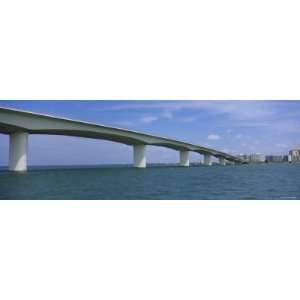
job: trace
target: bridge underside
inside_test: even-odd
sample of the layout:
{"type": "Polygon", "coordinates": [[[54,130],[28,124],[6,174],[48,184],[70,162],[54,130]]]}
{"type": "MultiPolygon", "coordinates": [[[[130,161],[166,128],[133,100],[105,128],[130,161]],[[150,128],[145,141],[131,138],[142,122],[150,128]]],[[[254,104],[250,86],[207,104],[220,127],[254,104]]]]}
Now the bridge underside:
{"type": "Polygon", "coordinates": [[[5,134],[10,134],[15,132],[26,131],[26,129],[18,126],[15,126],[3,123],[0,122],[0,133],[5,134]]]}
{"type": "MultiPolygon", "coordinates": [[[[119,143],[125,144],[130,146],[139,145],[144,145],[145,143],[144,141],[130,137],[126,137],[118,135],[101,133],[81,131],[79,130],[61,130],[57,129],[45,130],[30,130],[19,127],[11,126],[3,126],[0,122],[0,133],[6,134],[10,134],[18,132],[26,132],[30,134],[43,135],[56,135],[77,137],[95,139],[106,140],[119,143]]],[[[164,147],[179,151],[190,150],[188,147],[180,146],[165,142],[166,143],[160,142],[148,142],[147,145],[158,146],[164,147]]],[[[197,153],[203,154],[207,153],[204,151],[199,151],[198,149],[197,153]]]]}
{"type": "MultiPolygon", "coordinates": [[[[97,139],[106,140],[110,141],[124,144],[132,146],[137,145],[143,145],[145,144],[155,146],[159,146],[169,148],[178,151],[193,151],[200,154],[204,155],[210,153],[206,151],[198,149],[191,147],[186,146],[182,145],[177,145],[171,142],[158,142],[150,141],[146,143],[144,140],[131,137],[127,137],[116,134],[108,133],[90,132],[82,130],[76,130],[54,129],[39,129],[33,130],[22,127],[16,126],[0,123],[0,133],[5,134],[10,134],[18,132],[26,132],[30,134],[51,135],[57,135],[78,137],[85,138],[97,139]]],[[[217,157],[217,155],[213,152],[212,154],[217,157]]]]}

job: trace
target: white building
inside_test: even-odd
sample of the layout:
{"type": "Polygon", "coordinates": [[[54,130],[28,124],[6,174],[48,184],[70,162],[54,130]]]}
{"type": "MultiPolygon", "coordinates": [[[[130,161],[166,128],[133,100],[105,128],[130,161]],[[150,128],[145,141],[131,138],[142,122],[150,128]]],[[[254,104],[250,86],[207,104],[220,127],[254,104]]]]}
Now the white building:
{"type": "Polygon", "coordinates": [[[289,162],[300,162],[300,149],[294,149],[289,151],[289,155],[288,158],[289,162]]]}
{"type": "Polygon", "coordinates": [[[264,157],[266,156],[260,153],[254,153],[252,154],[239,154],[238,157],[243,160],[250,163],[261,163],[265,162],[266,157],[264,157]]]}
{"type": "Polygon", "coordinates": [[[265,162],[265,155],[264,155],[260,153],[253,153],[255,154],[250,154],[249,157],[249,162],[256,163],[260,163],[265,162]]]}

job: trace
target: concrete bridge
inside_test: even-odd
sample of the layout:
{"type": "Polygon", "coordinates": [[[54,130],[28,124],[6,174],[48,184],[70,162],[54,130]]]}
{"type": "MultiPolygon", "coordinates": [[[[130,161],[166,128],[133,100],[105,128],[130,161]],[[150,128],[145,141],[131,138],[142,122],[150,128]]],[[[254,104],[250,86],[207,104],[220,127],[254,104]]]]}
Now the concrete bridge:
{"type": "Polygon", "coordinates": [[[233,163],[242,163],[243,161],[237,157],[216,150],[193,144],[181,141],[129,130],[68,119],[20,110],[0,107],[0,133],[10,135],[9,158],[9,170],[14,171],[27,171],[27,146],[29,134],[37,134],[60,135],[108,140],[133,146],[133,161],[134,167],[141,168],[146,168],[146,157],[145,150],[147,145],[160,146],[173,149],[179,151],[179,162],[180,166],[189,167],[189,150],[198,153],[204,156],[204,165],[211,165],[213,156],[218,158],[221,165],[225,165],[226,162],[233,163]]]}

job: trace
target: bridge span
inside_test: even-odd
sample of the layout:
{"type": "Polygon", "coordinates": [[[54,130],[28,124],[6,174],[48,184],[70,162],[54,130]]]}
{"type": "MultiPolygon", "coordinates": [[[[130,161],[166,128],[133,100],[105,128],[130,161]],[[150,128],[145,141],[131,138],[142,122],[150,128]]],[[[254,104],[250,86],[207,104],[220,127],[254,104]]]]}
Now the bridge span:
{"type": "Polygon", "coordinates": [[[221,165],[225,165],[226,162],[233,163],[244,163],[241,159],[232,155],[202,146],[176,140],[135,131],[75,120],[15,109],[0,107],[0,133],[10,135],[9,152],[9,170],[22,172],[27,170],[28,135],[33,134],[62,135],[107,140],[133,146],[133,166],[139,168],[146,168],[146,145],[167,147],[179,151],[179,165],[185,167],[189,167],[189,151],[198,153],[204,156],[204,165],[212,165],[212,156],[217,157],[221,165]]]}

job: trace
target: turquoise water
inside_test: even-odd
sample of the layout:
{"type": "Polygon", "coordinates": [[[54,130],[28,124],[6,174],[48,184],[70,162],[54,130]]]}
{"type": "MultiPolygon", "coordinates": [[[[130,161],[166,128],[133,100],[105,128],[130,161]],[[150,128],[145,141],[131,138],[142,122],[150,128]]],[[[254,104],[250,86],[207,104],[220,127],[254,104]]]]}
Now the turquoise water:
{"type": "Polygon", "coordinates": [[[3,167],[0,171],[0,199],[158,199],[278,199],[300,199],[300,164],[263,164],[261,165],[235,165],[221,166],[215,165],[210,167],[204,166],[193,166],[189,168],[184,168],[173,166],[158,166],[145,169],[135,169],[129,166],[76,167],[61,167],[57,168],[43,167],[29,168],[29,172],[22,174],[9,173],[3,167]]]}

